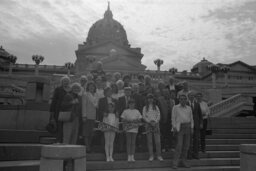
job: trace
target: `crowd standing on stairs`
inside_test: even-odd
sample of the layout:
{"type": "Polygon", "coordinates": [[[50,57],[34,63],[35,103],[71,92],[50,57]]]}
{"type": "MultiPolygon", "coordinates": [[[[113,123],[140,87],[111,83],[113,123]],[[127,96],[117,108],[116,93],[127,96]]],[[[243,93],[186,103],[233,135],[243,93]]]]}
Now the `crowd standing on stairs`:
{"type": "Polygon", "coordinates": [[[153,161],[155,156],[157,160],[162,161],[162,153],[169,151],[174,152],[173,168],[177,169],[180,163],[185,167],[190,167],[188,159],[199,159],[199,146],[204,153],[205,151],[205,137],[207,126],[207,120],[210,113],[209,108],[206,102],[202,100],[203,94],[189,89],[189,85],[186,81],[179,83],[171,76],[167,82],[161,81],[155,86],[152,82],[150,75],[139,75],[137,80],[132,80],[128,74],[122,77],[120,73],[105,73],[102,68],[102,64],[98,62],[97,69],[86,75],[81,76],[80,83],[75,83],[71,84],[70,78],[66,76],[60,79],[61,85],[55,89],[51,102],[50,109],[50,119],[49,124],[54,128],[50,131],[56,135],[58,143],[75,144],[84,144],[88,153],[95,152],[99,149],[106,154],[106,162],[114,162],[113,153],[118,152],[127,152],[127,162],[134,162],[136,160],[134,156],[135,152],[141,152],[148,150],[149,154],[149,161],[153,161]],[[156,156],[154,154],[154,145],[155,143],[156,156]]]}

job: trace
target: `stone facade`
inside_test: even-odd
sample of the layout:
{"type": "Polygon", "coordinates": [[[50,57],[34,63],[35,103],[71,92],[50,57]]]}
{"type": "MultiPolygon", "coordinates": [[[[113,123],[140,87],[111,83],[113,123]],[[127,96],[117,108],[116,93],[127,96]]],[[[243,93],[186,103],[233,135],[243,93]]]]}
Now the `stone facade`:
{"type": "Polygon", "coordinates": [[[122,25],[117,21],[113,19],[113,15],[111,11],[109,6],[105,13],[104,18],[99,20],[93,24],[89,31],[88,36],[86,40],[83,44],[78,44],[78,50],[76,50],[76,54],[77,58],[75,63],[76,67],[76,73],[82,73],[93,69],[94,65],[97,61],[102,61],[104,70],[117,71],[115,70],[123,71],[127,71],[131,70],[136,71],[143,71],[147,67],[140,63],[143,56],[140,48],[131,48],[127,38],[126,32],[122,25]]]}

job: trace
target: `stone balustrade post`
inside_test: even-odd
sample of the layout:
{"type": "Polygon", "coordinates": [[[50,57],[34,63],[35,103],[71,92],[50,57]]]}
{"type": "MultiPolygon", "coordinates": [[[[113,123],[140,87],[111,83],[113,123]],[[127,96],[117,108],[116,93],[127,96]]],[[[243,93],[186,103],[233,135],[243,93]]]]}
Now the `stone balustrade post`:
{"type": "Polygon", "coordinates": [[[38,76],[39,74],[39,65],[37,63],[35,66],[35,75],[38,76]]]}
{"type": "Polygon", "coordinates": [[[12,75],[13,65],[11,62],[9,65],[9,71],[8,75],[11,76],[12,75]]]}
{"type": "Polygon", "coordinates": [[[40,171],[86,171],[86,150],[85,146],[77,145],[70,145],[56,144],[54,145],[46,145],[42,147],[41,154],[40,167],[40,171]]]}
{"type": "Polygon", "coordinates": [[[240,171],[255,171],[256,169],[256,144],[241,144],[240,147],[240,171]]]}

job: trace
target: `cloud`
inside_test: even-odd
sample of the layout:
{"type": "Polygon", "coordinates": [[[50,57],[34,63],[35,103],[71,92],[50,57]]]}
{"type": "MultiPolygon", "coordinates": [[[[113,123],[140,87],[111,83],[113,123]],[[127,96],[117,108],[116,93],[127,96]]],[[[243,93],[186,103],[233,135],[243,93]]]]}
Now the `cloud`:
{"type": "Polygon", "coordinates": [[[223,31],[225,38],[228,42],[227,49],[234,60],[235,59],[242,60],[248,63],[255,63],[256,45],[256,1],[243,1],[239,3],[228,7],[217,9],[214,11],[210,11],[208,15],[203,17],[204,19],[209,20],[209,19],[215,22],[218,27],[223,28],[223,31]]]}
{"type": "MultiPolygon", "coordinates": [[[[150,69],[156,69],[153,60],[161,57],[164,61],[163,69],[167,70],[171,67],[176,67],[180,70],[190,70],[193,65],[198,62],[204,57],[215,63],[223,62],[226,63],[239,59],[252,63],[256,52],[255,44],[256,30],[256,5],[255,1],[245,0],[241,1],[233,0],[174,0],[170,1],[162,0],[157,1],[153,0],[111,0],[111,9],[115,19],[123,25],[127,33],[128,39],[132,47],[141,47],[144,55],[142,62],[150,69]]],[[[107,6],[107,1],[79,0],[29,0],[25,1],[13,0],[0,0],[0,40],[5,49],[18,56],[18,62],[25,63],[31,63],[31,55],[35,53],[45,55],[45,63],[63,65],[64,61],[68,61],[75,62],[76,57],[74,52],[77,48],[77,45],[85,41],[90,27],[98,20],[102,18],[107,6]]]]}

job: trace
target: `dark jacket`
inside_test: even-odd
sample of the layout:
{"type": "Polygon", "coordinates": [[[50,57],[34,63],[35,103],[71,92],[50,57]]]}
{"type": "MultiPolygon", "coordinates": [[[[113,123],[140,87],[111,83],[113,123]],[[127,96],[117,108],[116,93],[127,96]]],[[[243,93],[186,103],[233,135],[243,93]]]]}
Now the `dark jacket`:
{"type": "Polygon", "coordinates": [[[117,104],[117,108],[118,116],[120,117],[122,113],[127,107],[127,105],[125,104],[127,104],[125,96],[121,96],[123,97],[119,97],[117,104]]]}
{"type": "Polygon", "coordinates": [[[63,90],[65,89],[61,86],[59,87],[57,87],[54,91],[51,104],[50,105],[50,112],[54,113],[52,114],[54,115],[50,117],[53,118],[57,121],[58,120],[58,116],[60,111],[61,104],[65,95],[67,94],[66,90],[63,90]]]}
{"type": "Polygon", "coordinates": [[[143,107],[145,106],[145,99],[142,95],[138,93],[134,93],[132,96],[135,101],[135,108],[142,114],[143,107]]]}
{"type": "MultiPolygon", "coordinates": [[[[108,102],[107,97],[102,97],[104,98],[100,98],[99,101],[98,106],[97,115],[96,119],[100,121],[102,121],[104,116],[104,113],[108,113],[108,102]]],[[[116,100],[112,98],[111,98],[113,103],[114,103],[116,109],[116,100]]]]}
{"type": "Polygon", "coordinates": [[[191,107],[193,116],[194,124],[194,129],[198,129],[196,130],[200,129],[200,123],[201,125],[203,120],[202,116],[202,112],[200,106],[200,104],[195,101],[194,100],[194,105],[187,104],[191,107]]]}
{"type": "Polygon", "coordinates": [[[71,121],[76,117],[81,117],[82,111],[81,98],[82,97],[78,95],[73,93],[67,93],[64,97],[62,102],[61,105],[60,111],[71,111],[71,121]],[[75,100],[78,102],[74,104],[72,103],[75,100]]]}

